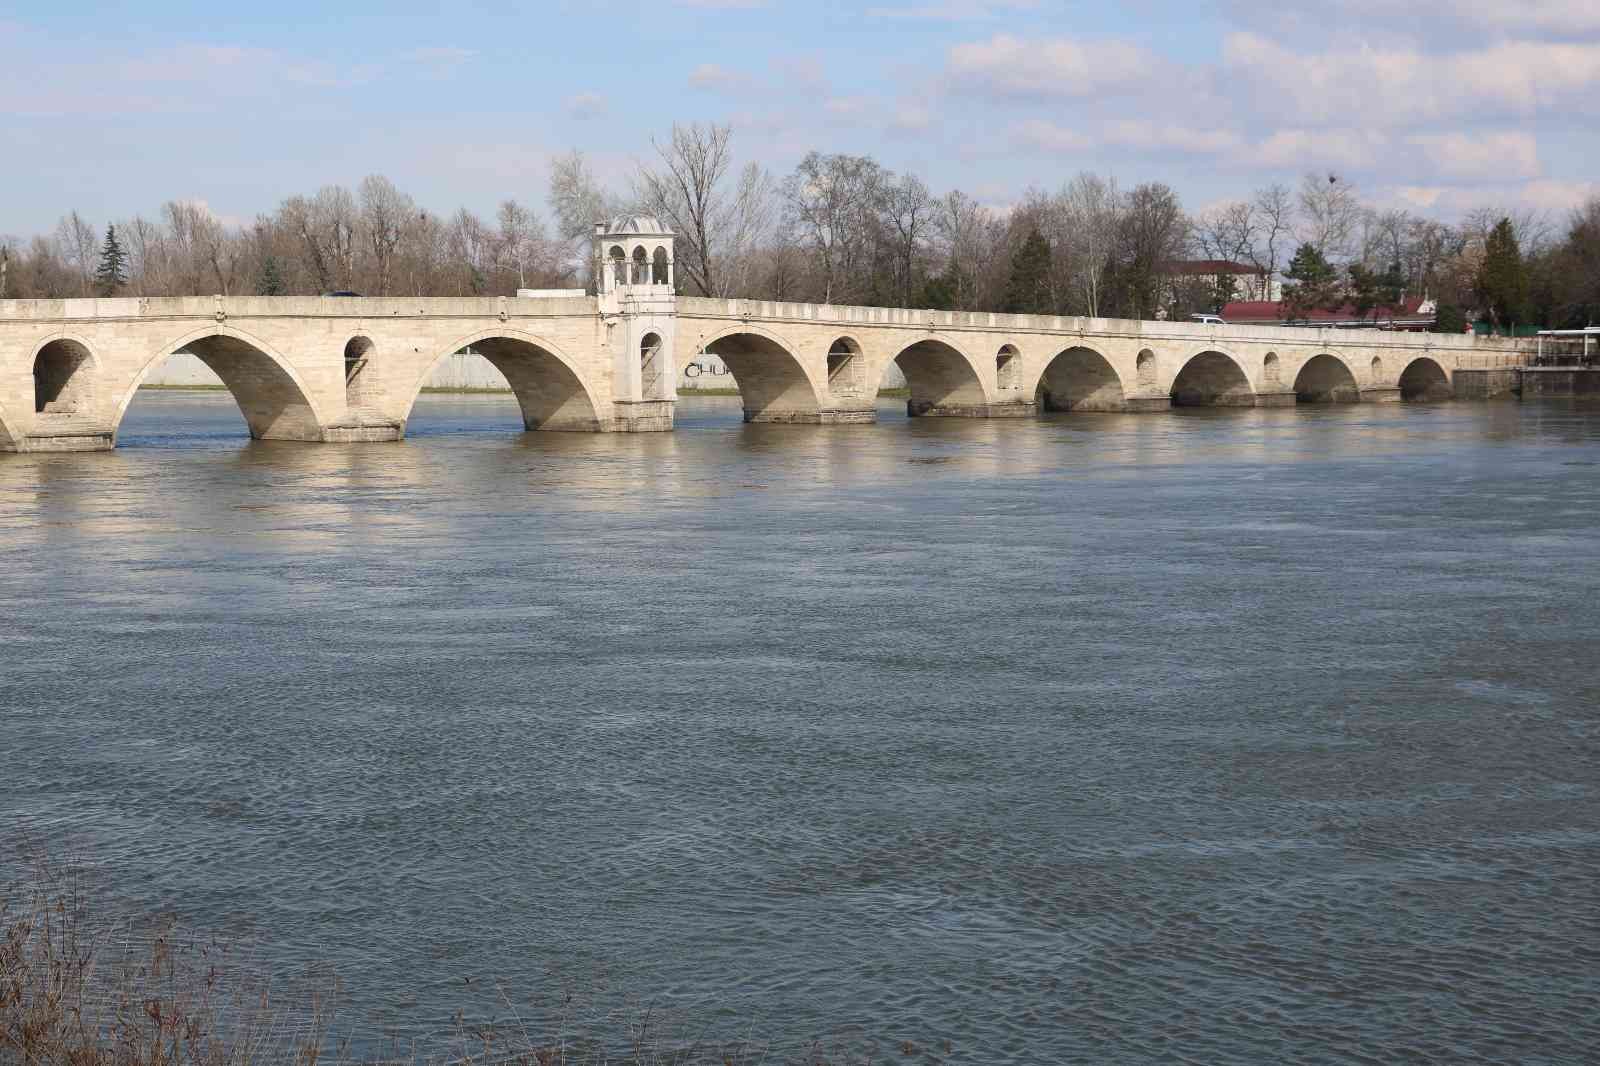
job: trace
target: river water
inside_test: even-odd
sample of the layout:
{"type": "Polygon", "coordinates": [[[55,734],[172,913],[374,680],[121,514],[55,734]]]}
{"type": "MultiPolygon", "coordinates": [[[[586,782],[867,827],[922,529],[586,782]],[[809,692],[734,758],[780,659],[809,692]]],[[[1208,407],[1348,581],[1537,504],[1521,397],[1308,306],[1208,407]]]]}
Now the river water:
{"type": "Polygon", "coordinates": [[[453,1013],[505,1016],[496,981],[534,1029],[551,1023],[552,988],[666,1010],[700,1033],[752,1033],[786,1051],[819,1036],[904,1062],[1594,1061],[1600,1017],[1600,408],[1507,403],[1060,416],[1016,422],[905,419],[887,399],[877,427],[742,426],[736,399],[685,401],[673,435],[526,435],[504,397],[422,398],[406,443],[355,447],[249,442],[227,394],[143,394],[112,454],[0,458],[0,823],[88,861],[121,908],[175,913],[191,928],[248,939],[272,968],[331,962],[346,986],[340,1021],[359,1051],[449,1032],[453,1013]]]}

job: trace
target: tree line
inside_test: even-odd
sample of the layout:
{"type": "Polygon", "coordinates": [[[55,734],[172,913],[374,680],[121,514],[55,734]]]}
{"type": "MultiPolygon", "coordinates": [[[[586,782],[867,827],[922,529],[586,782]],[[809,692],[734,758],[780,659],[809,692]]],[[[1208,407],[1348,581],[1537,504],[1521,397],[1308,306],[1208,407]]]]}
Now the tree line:
{"type": "Polygon", "coordinates": [[[1297,187],[1273,183],[1235,201],[1189,213],[1173,188],[1155,181],[1124,188],[1112,176],[1081,172],[1052,189],[1030,188],[1015,205],[999,210],[958,189],[936,194],[917,174],[893,172],[869,156],[813,152],[780,179],[755,162],[737,162],[730,126],[677,125],[617,188],[603,184],[579,152],[555,160],[546,177],[546,217],[519,199],[506,199],[488,220],[465,208],[443,215],[422,207],[384,176],[291,197],[247,224],[226,224],[198,202],[168,201],[152,219],[140,216],[97,227],[74,210],[30,241],[0,237],[0,298],[199,294],[295,295],[341,291],[418,296],[508,294],[516,289],[589,285],[588,243],[594,221],[627,212],[657,215],[676,232],[676,283],[685,294],[813,302],[1134,318],[1176,317],[1218,309],[1242,294],[1236,277],[1178,266],[1190,260],[1227,260],[1285,280],[1286,313],[1293,317],[1349,305],[1362,316],[1422,295],[1439,302],[1442,330],[1481,315],[1495,325],[1587,326],[1600,314],[1600,197],[1557,224],[1537,213],[1479,209],[1454,225],[1368,205],[1354,186],[1335,175],[1307,175],[1297,187]]]}

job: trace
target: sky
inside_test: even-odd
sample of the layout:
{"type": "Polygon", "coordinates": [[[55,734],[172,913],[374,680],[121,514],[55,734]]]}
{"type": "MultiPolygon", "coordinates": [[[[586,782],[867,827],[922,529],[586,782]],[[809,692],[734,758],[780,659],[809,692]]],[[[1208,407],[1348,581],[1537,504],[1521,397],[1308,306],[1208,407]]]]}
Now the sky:
{"type": "Polygon", "coordinates": [[[810,150],[870,154],[892,170],[917,172],[937,193],[957,187],[1002,208],[1031,186],[1054,188],[1082,169],[1174,185],[1191,211],[1239,197],[1266,183],[1334,171],[1376,203],[1449,219],[1478,206],[1546,209],[1558,217],[1600,187],[1600,0],[1458,0],[1422,5],[1383,0],[1135,0],[1125,4],[1006,0],[601,0],[437,5],[293,0],[71,4],[0,0],[0,234],[43,233],[72,208],[98,224],[156,210],[165,199],[202,200],[222,219],[242,224],[289,196],[380,172],[436,212],[464,205],[487,215],[508,196],[544,209],[549,159],[577,147],[616,185],[676,121],[732,122],[739,161],[756,160],[783,176],[810,150]]]}

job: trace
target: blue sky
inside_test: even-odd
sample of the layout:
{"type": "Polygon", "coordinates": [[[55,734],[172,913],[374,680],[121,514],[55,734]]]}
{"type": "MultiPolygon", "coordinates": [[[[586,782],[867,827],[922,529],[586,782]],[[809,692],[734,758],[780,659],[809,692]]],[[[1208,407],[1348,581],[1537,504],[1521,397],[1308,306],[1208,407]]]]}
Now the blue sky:
{"type": "Polygon", "coordinates": [[[0,8],[0,142],[8,145],[0,233],[38,233],[74,207],[97,222],[155,211],[166,198],[202,200],[223,218],[242,222],[291,195],[381,172],[436,211],[464,204],[486,213],[508,195],[543,207],[548,158],[576,146],[618,182],[674,120],[732,121],[739,154],[785,174],[808,149],[871,153],[891,168],[916,170],[939,192],[957,186],[1002,206],[1031,184],[1052,187],[1082,168],[1174,184],[1192,210],[1310,170],[1337,170],[1375,201],[1448,218],[1476,205],[1531,206],[1558,212],[1596,190],[1600,91],[1600,4],[1592,0],[1455,0],[1428,11],[1382,0],[1090,4],[1044,0],[590,0],[584,3],[327,4],[290,0],[234,5],[159,1],[65,7],[28,0],[0,8]]]}

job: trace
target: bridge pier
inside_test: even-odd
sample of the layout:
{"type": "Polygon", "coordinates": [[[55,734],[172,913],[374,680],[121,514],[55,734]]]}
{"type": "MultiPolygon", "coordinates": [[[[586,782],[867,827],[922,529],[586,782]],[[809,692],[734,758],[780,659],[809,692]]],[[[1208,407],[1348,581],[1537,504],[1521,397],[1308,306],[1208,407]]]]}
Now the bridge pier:
{"type": "Polygon", "coordinates": [[[1294,407],[1298,402],[1298,395],[1292,390],[1278,390],[1257,392],[1255,407],[1294,407]]]}
{"type": "Polygon", "coordinates": [[[1398,385],[1375,385],[1363,387],[1359,390],[1360,402],[1365,403],[1397,403],[1402,402],[1402,394],[1398,385]]]}
{"type": "Polygon", "coordinates": [[[638,401],[615,401],[613,405],[613,415],[612,432],[638,433],[671,431],[674,427],[675,402],[671,400],[642,400],[638,401]]]}
{"type": "Polygon", "coordinates": [[[907,411],[909,417],[943,417],[988,419],[993,418],[1027,418],[1037,416],[1038,404],[1029,401],[971,404],[944,404],[913,400],[908,400],[907,411]]]}
{"type": "Polygon", "coordinates": [[[1166,392],[1149,389],[1142,389],[1124,398],[1122,409],[1124,413],[1146,414],[1151,413],[1162,413],[1170,411],[1172,404],[1171,396],[1166,392]]]}
{"type": "Polygon", "coordinates": [[[90,452],[112,450],[115,445],[115,432],[113,428],[87,418],[45,418],[39,420],[32,431],[22,435],[9,450],[30,453],[90,452]]]}

